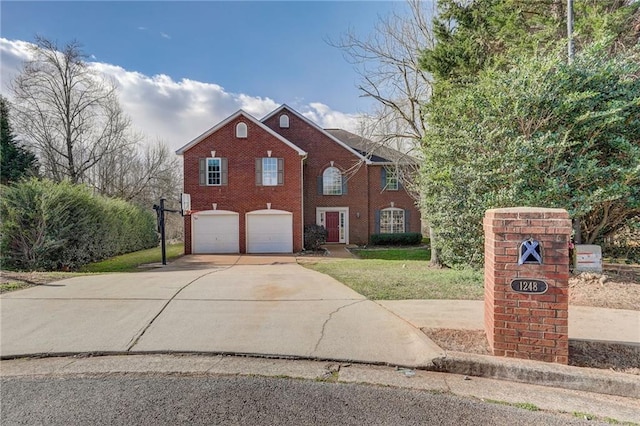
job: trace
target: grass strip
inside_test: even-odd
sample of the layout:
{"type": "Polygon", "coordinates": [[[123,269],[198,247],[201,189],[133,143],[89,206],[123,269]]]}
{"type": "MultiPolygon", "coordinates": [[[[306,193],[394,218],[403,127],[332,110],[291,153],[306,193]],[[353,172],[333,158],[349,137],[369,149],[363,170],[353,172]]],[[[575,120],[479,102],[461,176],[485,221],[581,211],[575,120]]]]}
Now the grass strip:
{"type": "Polygon", "coordinates": [[[369,249],[352,249],[351,251],[357,256],[362,259],[398,260],[421,260],[426,261],[430,260],[430,250],[425,247],[411,247],[409,248],[393,248],[375,249],[377,248],[369,249]]]}
{"type": "MultiPolygon", "coordinates": [[[[117,256],[98,262],[86,265],[80,269],[81,272],[101,273],[106,272],[132,272],[139,271],[139,266],[144,264],[161,262],[161,251],[160,247],[148,249],[134,252],[117,256]]],[[[166,249],[167,259],[171,260],[183,255],[184,251],[182,242],[175,244],[167,244],[166,249]]]]}

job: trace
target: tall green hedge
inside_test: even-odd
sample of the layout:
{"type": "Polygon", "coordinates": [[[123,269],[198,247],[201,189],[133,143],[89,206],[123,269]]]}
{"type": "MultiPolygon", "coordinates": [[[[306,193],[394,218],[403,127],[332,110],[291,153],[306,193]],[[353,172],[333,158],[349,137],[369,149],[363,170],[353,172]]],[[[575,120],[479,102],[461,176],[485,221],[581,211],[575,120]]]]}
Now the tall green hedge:
{"type": "Polygon", "coordinates": [[[29,179],[3,188],[0,203],[0,234],[3,265],[14,268],[32,270],[38,269],[45,270],[75,269],[85,264],[116,255],[156,246],[158,241],[154,214],[121,200],[111,199],[93,194],[90,189],[82,185],[75,185],[68,182],[56,183],[46,180],[29,179]]]}

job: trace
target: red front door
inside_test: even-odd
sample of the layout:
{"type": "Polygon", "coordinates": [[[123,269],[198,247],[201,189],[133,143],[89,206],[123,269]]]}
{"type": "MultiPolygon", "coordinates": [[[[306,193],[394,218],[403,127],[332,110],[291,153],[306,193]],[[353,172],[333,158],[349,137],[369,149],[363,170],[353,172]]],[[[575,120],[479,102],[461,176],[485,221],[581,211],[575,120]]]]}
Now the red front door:
{"type": "Polygon", "coordinates": [[[328,230],[327,242],[339,242],[340,235],[339,212],[326,212],[325,216],[326,226],[327,232],[328,230]]]}

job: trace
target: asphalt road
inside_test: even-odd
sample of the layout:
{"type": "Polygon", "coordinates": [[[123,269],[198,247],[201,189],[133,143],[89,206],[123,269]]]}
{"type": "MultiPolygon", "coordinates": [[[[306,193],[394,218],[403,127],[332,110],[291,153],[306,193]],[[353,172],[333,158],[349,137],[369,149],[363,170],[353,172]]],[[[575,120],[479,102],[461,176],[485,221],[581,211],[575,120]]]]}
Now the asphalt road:
{"type": "Polygon", "coordinates": [[[281,378],[226,376],[119,375],[72,377],[65,376],[51,377],[5,378],[1,380],[0,422],[4,425],[31,424],[65,425],[118,424],[142,425],[185,424],[313,425],[483,425],[544,425],[593,424],[595,422],[583,422],[571,416],[537,412],[445,394],[367,385],[345,384],[281,378]]]}

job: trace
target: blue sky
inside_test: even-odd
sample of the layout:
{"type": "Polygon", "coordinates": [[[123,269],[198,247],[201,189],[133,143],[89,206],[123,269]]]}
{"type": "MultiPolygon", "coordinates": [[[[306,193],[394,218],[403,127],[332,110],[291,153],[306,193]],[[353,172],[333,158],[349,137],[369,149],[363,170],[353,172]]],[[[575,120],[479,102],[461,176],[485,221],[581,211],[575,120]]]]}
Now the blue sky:
{"type": "MultiPolygon", "coordinates": [[[[240,106],[256,113],[268,110],[270,106],[285,103],[309,113],[311,118],[321,122],[326,114],[329,122],[320,125],[335,125],[371,110],[372,101],[361,98],[356,87],[359,77],[340,50],[327,44],[328,39],[336,40],[349,29],[365,37],[371,34],[378,18],[392,11],[402,12],[406,6],[401,1],[295,1],[275,2],[271,1],[127,2],[54,2],[2,1],[0,5],[3,71],[2,93],[7,94],[6,84],[19,61],[15,58],[17,41],[31,42],[37,34],[64,44],[75,39],[83,45],[83,49],[100,68],[120,83],[125,110],[132,113],[134,124],[153,116],[159,105],[148,104],[149,111],[144,111],[144,96],[152,103],[165,91],[163,102],[174,109],[173,114],[184,116],[190,100],[202,100],[201,109],[211,108],[212,113],[193,125],[183,138],[194,137],[240,106]],[[129,92],[141,90],[136,97],[129,92]]],[[[145,123],[140,126],[146,131],[153,124],[145,123]]],[[[165,110],[164,118],[171,114],[165,110]]]]}

